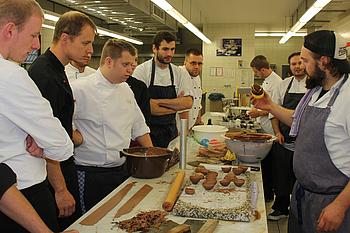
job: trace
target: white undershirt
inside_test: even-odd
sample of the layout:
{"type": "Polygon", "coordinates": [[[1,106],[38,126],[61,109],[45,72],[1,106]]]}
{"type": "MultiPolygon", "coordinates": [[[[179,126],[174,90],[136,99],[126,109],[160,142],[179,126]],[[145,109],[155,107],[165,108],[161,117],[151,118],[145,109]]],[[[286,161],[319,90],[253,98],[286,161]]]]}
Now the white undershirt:
{"type": "MultiPolygon", "coordinates": [[[[184,96],[193,96],[193,92],[190,88],[191,86],[190,81],[187,77],[187,72],[172,64],[171,65],[174,77],[174,83],[177,95],[183,90],[184,96]]],[[[152,63],[152,59],[137,66],[132,76],[142,81],[149,87],[151,80],[152,63]]],[[[167,86],[171,85],[171,80],[169,68],[162,69],[155,65],[155,74],[154,85],[167,86]]]]}

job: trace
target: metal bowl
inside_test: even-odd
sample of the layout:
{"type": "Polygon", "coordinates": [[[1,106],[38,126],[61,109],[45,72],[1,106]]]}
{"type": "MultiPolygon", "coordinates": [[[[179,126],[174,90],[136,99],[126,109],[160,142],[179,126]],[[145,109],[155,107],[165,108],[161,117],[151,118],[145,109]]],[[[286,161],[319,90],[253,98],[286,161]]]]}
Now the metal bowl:
{"type": "Polygon", "coordinates": [[[134,148],[124,149],[121,153],[122,156],[126,156],[126,162],[128,171],[131,176],[136,178],[140,178],[147,179],[156,178],[162,176],[168,167],[171,158],[174,152],[165,148],[155,147],[150,148],[144,147],[136,147],[134,148]]]}
{"type": "Polygon", "coordinates": [[[225,137],[225,142],[228,148],[234,153],[235,153],[238,159],[243,162],[250,163],[256,163],[264,159],[267,155],[271,149],[273,142],[276,138],[276,137],[271,135],[272,137],[271,139],[264,141],[242,141],[235,139],[231,139],[227,137],[225,137]]]}

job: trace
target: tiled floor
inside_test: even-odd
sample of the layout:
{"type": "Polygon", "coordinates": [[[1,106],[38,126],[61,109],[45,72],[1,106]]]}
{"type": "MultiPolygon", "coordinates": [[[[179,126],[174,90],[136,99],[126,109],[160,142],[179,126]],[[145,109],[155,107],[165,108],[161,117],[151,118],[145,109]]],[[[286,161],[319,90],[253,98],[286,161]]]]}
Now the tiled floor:
{"type": "MultiPolygon", "coordinates": [[[[285,218],[277,221],[272,221],[268,220],[268,233],[287,233],[288,220],[289,219],[285,218]]],[[[268,214],[271,213],[271,207],[273,203],[274,202],[268,202],[270,203],[265,203],[266,207],[266,211],[268,214]]]]}

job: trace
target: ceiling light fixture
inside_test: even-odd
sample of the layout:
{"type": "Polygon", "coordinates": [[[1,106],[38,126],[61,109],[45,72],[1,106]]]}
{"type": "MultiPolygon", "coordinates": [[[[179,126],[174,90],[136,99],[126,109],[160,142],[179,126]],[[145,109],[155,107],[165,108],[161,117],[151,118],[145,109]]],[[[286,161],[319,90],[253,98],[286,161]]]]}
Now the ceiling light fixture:
{"type": "MultiPolygon", "coordinates": [[[[286,33],[280,32],[255,32],[255,37],[282,37],[286,35],[286,33]]],[[[302,37],[307,35],[307,33],[305,32],[297,32],[299,33],[294,33],[293,36],[302,36],[302,37]]]]}
{"type": "MultiPolygon", "coordinates": [[[[97,27],[97,32],[102,35],[107,36],[114,38],[121,39],[138,45],[142,45],[143,43],[142,41],[129,37],[124,36],[116,33],[115,32],[101,27],[97,27]]],[[[59,16],[58,15],[54,15],[53,13],[45,11],[44,16],[45,19],[48,20],[55,22],[57,22],[59,18],[59,16]]],[[[51,28],[49,29],[55,29],[53,28],[55,27],[51,28]]],[[[46,25],[48,26],[50,25],[46,25]]],[[[47,28],[49,27],[45,27],[47,28]]]]}
{"type": "Polygon", "coordinates": [[[284,44],[285,43],[297,32],[309,21],[319,12],[332,0],[317,0],[303,15],[297,22],[290,30],[287,34],[283,36],[279,42],[280,44],[284,44]]]}
{"type": "Polygon", "coordinates": [[[45,24],[42,24],[42,27],[45,28],[54,30],[56,28],[54,26],[45,24]]]}
{"type": "Polygon", "coordinates": [[[151,1],[166,12],[176,20],[184,26],[199,38],[203,41],[208,44],[211,44],[212,42],[196,27],[190,22],[181,14],[175,9],[165,0],[151,0],[151,1]]]}

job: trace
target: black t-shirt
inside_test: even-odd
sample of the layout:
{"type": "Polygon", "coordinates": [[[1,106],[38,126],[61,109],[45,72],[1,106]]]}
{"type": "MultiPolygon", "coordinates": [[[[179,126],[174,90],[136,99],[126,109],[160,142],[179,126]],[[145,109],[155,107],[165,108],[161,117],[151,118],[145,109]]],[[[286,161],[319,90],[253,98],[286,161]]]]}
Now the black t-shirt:
{"type": "Polygon", "coordinates": [[[12,169],[5,164],[4,163],[0,163],[0,199],[1,199],[3,195],[10,187],[16,183],[16,175],[12,170],[12,169]]]}
{"type": "Polygon", "coordinates": [[[148,91],[148,89],[145,83],[131,76],[126,81],[130,87],[134,94],[136,101],[144,116],[147,125],[149,125],[151,116],[150,105],[150,99],[148,91]]]}
{"type": "Polygon", "coordinates": [[[326,90],[322,89],[317,99],[317,100],[321,98],[321,97],[325,94],[330,90],[326,90]]]}

